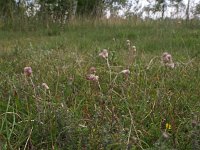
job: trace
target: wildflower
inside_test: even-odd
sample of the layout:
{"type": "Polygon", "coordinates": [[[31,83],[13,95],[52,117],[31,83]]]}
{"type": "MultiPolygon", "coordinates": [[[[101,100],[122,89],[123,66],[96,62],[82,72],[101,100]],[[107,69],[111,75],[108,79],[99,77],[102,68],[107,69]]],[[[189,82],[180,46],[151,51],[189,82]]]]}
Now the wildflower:
{"type": "Polygon", "coordinates": [[[169,63],[173,62],[172,61],[172,57],[171,54],[170,54],[166,52],[164,54],[163,52],[162,59],[162,60],[164,64],[169,63]]]}
{"type": "MultiPolygon", "coordinates": [[[[126,80],[127,79],[128,79],[130,72],[130,70],[128,69],[124,69],[126,70],[122,70],[120,73],[124,74],[126,80]]],[[[116,77],[117,77],[117,76],[116,75],[116,77]]]]}
{"type": "Polygon", "coordinates": [[[126,41],[127,45],[128,46],[132,45],[131,44],[130,40],[128,40],[126,41]]]}
{"type": "Polygon", "coordinates": [[[162,62],[165,66],[173,68],[175,67],[175,64],[173,62],[171,54],[170,54],[166,52],[164,52],[162,56],[162,62]]]}
{"type": "Polygon", "coordinates": [[[128,69],[124,70],[123,70],[120,72],[126,75],[129,75],[130,74],[130,70],[128,69]]]}
{"type": "Polygon", "coordinates": [[[86,79],[92,81],[98,81],[99,78],[100,77],[93,74],[90,74],[86,76],[86,79]]]}
{"type": "Polygon", "coordinates": [[[169,138],[169,134],[167,132],[163,132],[162,135],[165,139],[168,139],[169,138]]]}
{"type": "Polygon", "coordinates": [[[27,76],[31,76],[32,74],[32,68],[30,67],[25,67],[24,70],[24,74],[27,76]]]}
{"type": "Polygon", "coordinates": [[[166,126],[165,124],[166,129],[171,130],[171,124],[167,123],[166,122],[166,126]]]}
{"type": "Polygon", "coordinates": [[[133,51],[136,52],[136,46],[132,46],[133,51]]]}
{"type": "Polygon", "coordinates": [[[43,87],[47,90],[49,90],[49,88],[47,84],[46,83],[42,83],[42,87],[43,87]]]}
{"type": "Polygon", "coordinates": [[[103,49],[102,52],[99,53],[99,56],[103,58],[108,58],[108,53],[107,49],[103,49]]]}
{"type": "Polygon", "coordinates": [[[89,70],[89,71],[91,74],[95,74],[96,72],[96,68],[95,67],[91,67],[89,70]]]}

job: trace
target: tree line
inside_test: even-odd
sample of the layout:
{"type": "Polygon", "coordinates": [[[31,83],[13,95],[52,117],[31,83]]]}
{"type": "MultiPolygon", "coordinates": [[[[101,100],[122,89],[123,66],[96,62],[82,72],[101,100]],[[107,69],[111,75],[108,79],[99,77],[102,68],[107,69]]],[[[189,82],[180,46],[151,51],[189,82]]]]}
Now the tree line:
{"type": "Polygon", "coordinates": [[[196,16],[200,15],[200,2],[195,4],[195,8],[191,11],[190,8],[191,0],[188,0],[187,4],[183,4],[183,0],[146,0],[149,4],[141,9],[139,5],[140,0],[133,0],[131,4],[130,1],[126,0],[0,0],[0,17],[1,21],[7,24],[12,23],[17,21],[20,22],[33,20],[37,20],[42,22],[48,25],[48,23],[54,22],[63,24],[72,19],[76,16],[81,17],[89,17],[98,18],[105,17],[105,13],[110,10],[111,14],[111,17],[116,15],[119,9],[126,8],[125,14],[129,17],[134,16],[140,17],[144,12],[149,17],[157,13],[161,13],[160,17],[163,19],[165,18],[165,14],[168,7],[173,7],[175,13],[179,13],[180,9],[185,9],[185,17],[188,21],[190,18],[190,14],[191,12],[196,16]],[[134,8],[133,6],[134,3],[134,8]]]}

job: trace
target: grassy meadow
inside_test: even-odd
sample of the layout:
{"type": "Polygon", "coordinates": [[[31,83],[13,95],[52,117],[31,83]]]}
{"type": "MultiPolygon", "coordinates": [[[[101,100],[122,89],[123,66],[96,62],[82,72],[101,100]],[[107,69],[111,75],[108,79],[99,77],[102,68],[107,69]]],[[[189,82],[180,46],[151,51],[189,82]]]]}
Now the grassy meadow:
{"type": "Polygon", "coordinates": [[[48,28],[31,27],[23,30],[5,30],[3,27],[0,31],[0,149],[5,150],[27,149],[31,150],[48,149],[52,150],[83,149],[100,149],[163,150],[169,149],[186,150],[195,150],[200,149],[200,56],[200,22],[190,24],[168,21],[143,22],[125,21],[81,21],[68,24],[61,31],[58,27],[48,28]],[[170,52],[175,68],[164,66],[161,62],[161,57],[164,52],[170,52]],[[107,49],[109,57],[103,58],[98,55],[103,49],[107,49]],[[24,74],[24,67],[32,67],[31,77],[24,74]],[[89,74],[95,74],[96,80],[88,80],[89,74]],[[130,45],[136,47],[136,52],[126,43],[130,39],[130,45]],[[91,67],[96,67],[96,72],[91,72],[91,67]],[[121,72],[128,69],[130,73],[121,72]]]}

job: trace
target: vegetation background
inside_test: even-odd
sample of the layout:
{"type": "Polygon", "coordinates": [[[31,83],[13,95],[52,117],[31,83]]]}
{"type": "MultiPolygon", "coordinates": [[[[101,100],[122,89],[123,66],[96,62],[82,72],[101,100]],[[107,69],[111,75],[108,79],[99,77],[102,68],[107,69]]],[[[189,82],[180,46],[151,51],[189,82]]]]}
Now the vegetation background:
{"type": "MultiPolygon", "coordinates": [[[[161,19],[154,20],[150,18],[142,19],[135,13],[130,13],[126,19],[117,16],[118,7],[127,7],[127,1],[118,1],[117,8],[113,5],[115,1],[76,1],[43,1],[36,1],[40,7],[37,11],[29,9],[34,5],[28,1],[2,1],[0,3],[1,10],[0,37],[0,149],[33,149],[152,149],[167,150],[165,149],[196,150],[200,149],[200,93],[199,89],[200,85],[200,51],[200,21],[196,18],[190,18],[190,0],[187,4],[185,18],[170,19],[165,17],[165,1],[156,1],[152,11],[159,11],[161,19]],[[162,55],[165,51],[170,53],[175,67],[171,68],[162,64],[162,55]],[[105,59],[98,56],[102,49],[107,49],[109,55],[105,59]],[[104,17],[105,9],[113,10],[110,20],[104,17]],[[24,67],[32,67],[32,72],[30,76],[23,71],[24,67]],[[87,79],[90,74],[98,75],[98,80],[92,81],[87,79]],[[129,74],[124,74],[123,70],[130,70],[129,74]],[[89,68],[95,67],[95,72],[89,68]],[[132,46],[137,47],[134,51],[132,46]]],[[[195,6],[197,15],[199,5],[195,6]]]]}

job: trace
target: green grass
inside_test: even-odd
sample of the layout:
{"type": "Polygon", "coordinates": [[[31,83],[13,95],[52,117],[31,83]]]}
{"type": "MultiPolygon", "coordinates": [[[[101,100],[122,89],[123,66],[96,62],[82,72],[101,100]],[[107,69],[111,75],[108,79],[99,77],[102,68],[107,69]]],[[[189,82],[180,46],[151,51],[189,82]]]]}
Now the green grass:
{"type": "Polygon", "coordinates": [[[183,149],[200,149],[200,117],[200,103],[199,99],[200,75],[200,30],[197,24],[178,24],[174,22],[131,22],[114,23],[108,22],[84,22],[66,25],[62,32],[58,28],[19,32],[15,31],[0,30],[0,143],[1,149],[122,149],[183,149]],[[171,53],[174,61],[177,66],[173,69],[161,65],[160,57],[164,51],[171,53]],[[99,77],[99,83],[86,80],[89,68],[95,66],[99,77]],[[127,38],[138,48],[135,59],[129,52],[126,43],[127,38]],[[106,60],[99,57],[99,53],[104,48],[108,49],[110,66],[107,66],[106,60]],[[26,65],[32,67],[34,74],[30,77],[26,77],[23,73],[23,69],[26,65]],[[118,73],[128,67],[132,73],[127,77],[118,73]],[[45,90],[42,86],[43,82],[47,83],[51,90],[45,90]],[[166,129],[166,123],[171,124],[171,129],[166,129]],[[167,132],[168,138],[162,135],[167,132]],[[117,74],[117,79],[113,81],[117,74]]]}

